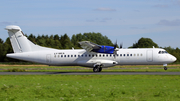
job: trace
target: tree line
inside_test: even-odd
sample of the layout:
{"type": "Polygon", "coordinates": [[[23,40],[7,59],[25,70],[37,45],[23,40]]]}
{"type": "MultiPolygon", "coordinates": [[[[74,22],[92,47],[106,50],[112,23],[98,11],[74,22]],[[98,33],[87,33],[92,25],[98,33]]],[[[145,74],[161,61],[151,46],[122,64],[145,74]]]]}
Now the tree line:
{"type": "MultiPolygon", "coordinates": [[[[36,36],[32,34],[28,35],[26,35],[27,38],[34,43],[39,45],[41,46],[53,48],[60,49],[71,49],[72,47],[76,49],[81,49],[81,47],[78,42],[83,41],[90,41],[97,44],[101,45],[105,45],[112,46],[114,45],[110,39],[109,40],[107,36],[104,36],[100,33],[88,32],[90,33],[86,33],[80,34],[82,33],[72,35],[71,38],[66,34],[62,35],[54,34],[56,35],[40,35],[36,36]]],[[[21,60],[19,60],[8,58],[7,59],[6,54],[11,53],[13,53],[13,50],[11,46],[10,40],[8,37],[4,42],[0,37],[0,62],[21,62],[21,60]]],[[[139,39],[137,43],[135,43],[131,46],[128,48],[152,48],[152,46],[153,46],[157,48],[159,47],[157,44],[152,41],[152,39],[148,38],[143,38],[143,37],[139,39]]],[[[170,47],[164,47],[165,50],[176,57],[177,59],[176,63],[179,63],[180,61],[180,49],[178,48],[175,49],[170,47]]],[[[162,48],[161,46],[160,48],[162,48]]]]}

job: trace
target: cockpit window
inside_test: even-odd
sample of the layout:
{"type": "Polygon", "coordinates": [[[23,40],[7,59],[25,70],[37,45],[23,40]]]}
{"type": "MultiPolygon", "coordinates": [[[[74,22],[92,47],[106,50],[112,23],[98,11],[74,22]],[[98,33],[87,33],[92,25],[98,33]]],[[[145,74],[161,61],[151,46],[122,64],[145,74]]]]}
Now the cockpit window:
{"type": "Polygon", "coordinates": [[[167,54],[169,52],[165,51],[160,51],[157,53],[162,54],[167,54]]]}

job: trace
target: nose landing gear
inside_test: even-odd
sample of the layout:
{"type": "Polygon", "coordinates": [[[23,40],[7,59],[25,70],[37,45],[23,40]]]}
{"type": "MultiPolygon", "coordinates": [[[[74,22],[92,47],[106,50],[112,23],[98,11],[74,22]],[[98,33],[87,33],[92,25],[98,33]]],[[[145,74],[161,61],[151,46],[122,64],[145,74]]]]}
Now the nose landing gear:
{"type": "Polygon", "coordinates": [[[164,68],[164,70],[167,70],[167,66],[166,68],[167,64],[163,64],[164,68]]]}
{"type": "Polygon", "coordinates": [[[167,70],[167,67],[165,65],[164,70],[167,70]]]}

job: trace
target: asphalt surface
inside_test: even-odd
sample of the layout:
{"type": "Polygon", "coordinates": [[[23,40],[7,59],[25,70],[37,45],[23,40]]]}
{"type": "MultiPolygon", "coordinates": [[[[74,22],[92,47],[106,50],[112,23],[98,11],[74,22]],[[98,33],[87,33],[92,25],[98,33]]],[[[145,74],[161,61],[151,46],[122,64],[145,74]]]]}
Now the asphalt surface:
{"type": "Polygon", "coordinates": [[[90,72],[0,72],[0,75],[180,75],[180,72],[96,72],[98,73],[90,72]]]}

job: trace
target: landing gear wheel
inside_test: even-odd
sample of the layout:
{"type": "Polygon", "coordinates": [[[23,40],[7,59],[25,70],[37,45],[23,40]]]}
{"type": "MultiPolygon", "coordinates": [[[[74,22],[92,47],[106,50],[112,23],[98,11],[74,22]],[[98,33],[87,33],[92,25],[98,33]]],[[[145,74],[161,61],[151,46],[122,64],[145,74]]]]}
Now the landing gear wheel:
{"type": "Polygon", "coordinates": [[[100,73],[102,71],[102,67],[100,67],[99,70],[100,73]]]}
{"type": "Polygon", "coordinates": [[[98,72],[99,70],[99,68],[97,66],[93,68],[93,72],[98,72]]]}
{"type": "Polygon", "coordinates": [[[164,67],[164,70],[167,70],[167,67],[164,67]]]}

